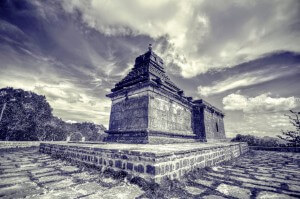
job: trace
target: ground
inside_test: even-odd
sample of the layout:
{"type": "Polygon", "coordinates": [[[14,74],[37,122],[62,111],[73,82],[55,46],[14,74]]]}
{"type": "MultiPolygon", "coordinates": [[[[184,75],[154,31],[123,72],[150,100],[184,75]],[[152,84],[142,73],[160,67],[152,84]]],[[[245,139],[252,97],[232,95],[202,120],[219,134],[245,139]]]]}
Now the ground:
{"type": "Polygon", "coordinates": [[[300,153],[283,153],[264,151],[251,151],[232,162],[209,168],[200,169],[190,173],[183,179],[179,181],[166,181],[160,186],[150,185],[140,179],[127,176],[117,177],[109,172],[101,173],[95,169],[87,168],[81,165],[76,166],[62,160],[55,159],[45,154],[40,154],[36,148],[27,150],[24,149],[11,152],[0,152],[0,198],[7,198],[103,198],[107,199],[112,198],[199,198],[211,199],[232,198],[276,198],[280,199],[289,198],[300,198],[300,153]]]}

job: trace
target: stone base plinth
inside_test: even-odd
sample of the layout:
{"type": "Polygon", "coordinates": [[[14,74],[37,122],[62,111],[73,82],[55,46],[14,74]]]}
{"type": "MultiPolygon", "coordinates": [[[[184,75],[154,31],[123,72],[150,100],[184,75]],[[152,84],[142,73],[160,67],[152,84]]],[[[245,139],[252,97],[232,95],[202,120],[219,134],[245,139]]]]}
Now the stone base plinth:
{"type": "Polygon", "coordinates": [[[114,143],[127,143],[140,144],[144,144],[148,143],[148,133],[143,131],[137,132],[122,132],[104,131],[109,134],[108,135],[104,140],[105,142],[114,143]]]}
{"type": "Polygon", "coordinates": [[[201,142],[205,142],[207,140],[203,140],[196,137],[198,136],[185,135],[177,134],[170,134],[168,133],[148,130],[146,131],[128,131],[124,132],[112,131],[107,131],[105,132],[109,135],[105,138],[105,142],[114,143],[136,144],[162,144],[181,143],[201,142]]]}
{"type": "Polygon", "coordinates": [[[95,166],[104,169],[108,168],[125,171],[135,176],[138,176],[150,181],[159,183],[164,178],[168,177],[171,179],[179,179],[187,172],[197,168],[202,168],[206,166],[212,166],[235,158],[248,151],[248,147],[247,143],[198,143],[186,143],[172,144],[156,145],[134,144],[118,144],[114,143],[102,144],[83,144],[69,143],[59,144],[41,143],[40,148],[40,152],[54,155],[54,156],[73,161],[95,166]]]}

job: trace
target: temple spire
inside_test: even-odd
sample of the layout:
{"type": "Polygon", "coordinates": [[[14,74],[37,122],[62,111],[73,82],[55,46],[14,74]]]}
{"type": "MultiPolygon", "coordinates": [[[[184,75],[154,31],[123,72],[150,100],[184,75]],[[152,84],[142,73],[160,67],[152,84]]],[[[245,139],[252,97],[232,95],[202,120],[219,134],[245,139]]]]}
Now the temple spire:
{"type": "Polygon", "coordinates": [[[148,49],[151,53],[152,50],[152,44],[149,44],[148,49]]]}

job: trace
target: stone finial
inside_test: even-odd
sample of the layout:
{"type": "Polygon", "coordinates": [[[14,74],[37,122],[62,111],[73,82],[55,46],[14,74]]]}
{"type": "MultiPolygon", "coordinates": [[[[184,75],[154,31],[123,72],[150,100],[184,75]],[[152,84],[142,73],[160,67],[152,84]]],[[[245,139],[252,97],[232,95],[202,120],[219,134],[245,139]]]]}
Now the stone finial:
{"type": "Polygon", "coordinates": [[[149,44],[148,49],[151,53],[152,50],[152,44],[149,44]]]}

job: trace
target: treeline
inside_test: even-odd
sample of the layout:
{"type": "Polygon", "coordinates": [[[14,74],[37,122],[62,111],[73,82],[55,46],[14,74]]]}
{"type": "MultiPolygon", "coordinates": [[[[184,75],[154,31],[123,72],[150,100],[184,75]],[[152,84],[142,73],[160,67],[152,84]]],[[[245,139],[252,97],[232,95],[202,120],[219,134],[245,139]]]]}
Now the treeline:
{"type": "Polygon", "coordinates": [[[8,87],[0,89],[0,140],[13,141],[59,141],[66,140],[68,136],[71,140],[81,140],[84,136],[86,141],[101,141],[105,136],[104,129],[106,128],[102,125],[97,125],[93,123],[86,122],[82,123],[68,123],[57,117],[53,116],[52,109],[46,99],[45,96],[39,95],[33,92],[8,87]]]}
{"type": "Polygon", "coordinates": [[[258,137],[251,135],[245,135],[237,134],[236,137],[231,140],[233,142],[247,142],[249,146],[255,146],[272,147],[283,147],[287,146],[287,143],[282,141],[281,140],[277,138],[267,137],[258,137]]]}
{"type": "Polygon", "coordinates": [[[281,130],[282,135],[277,135],[278,138],[266,137],[261,138],[250,135],[245,135],[237,134],[236,137],[231,140],[233,142],[247,142],[249,146],[273,147],[300,147],[300,112],[296,111],[290,110],[290,114],[285,114],[285,116],[287,116],[295,130],[284,130],[286,131],[281,130]]]}

